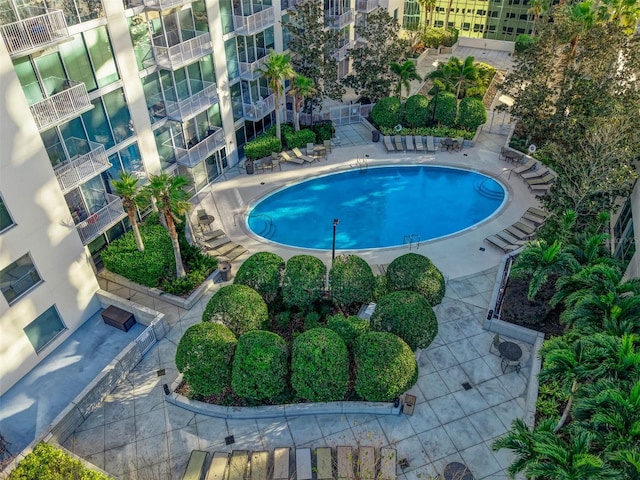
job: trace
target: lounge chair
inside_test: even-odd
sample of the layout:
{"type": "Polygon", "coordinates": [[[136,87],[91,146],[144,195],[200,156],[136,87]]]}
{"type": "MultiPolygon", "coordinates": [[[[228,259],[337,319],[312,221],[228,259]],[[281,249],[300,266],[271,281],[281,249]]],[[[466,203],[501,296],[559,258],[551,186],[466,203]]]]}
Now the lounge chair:
{"type": "Polygon", "coordinates": [[[517,174],[521,174],[528,171],[532,169],[536,166],[537,162],[534,158],[530,158],[526,163],[522,165],[512,169],[512,173],[513,172],[517,174]]]}
{"type": "Polygon", "coordinates": [[[501,250],[505,253],[508,253],[521,247],[525,242],[511,243],[506,241],[495,235],[493,235],[486,238],[485,239],[486,242],[490,243],[495,246],[501,250]]]}
{"type": "Polygon", "coordinates": [[[394,144],[395,146],[397,151],[401,151],[402,152],[406,151],[402,141],[402,139],[401,135],[395,135],[393,138],[394,144]]]}
{"type": "Polygon", "coordinates": [[[415,145],[417,153],[418,152],[422,152],[426,151],[424,142],[422,136],[414,136],[415,145]]]}
{"type": "Polygon", "coordinates": [[[533,171],[520,174],[521,178],[525,181],[528,179],[537,178],[537,177],[541,177],[551,172],[550,171],[549,169],[545,167],[533,171]]]}
{"type": "Polygon", "coordinates": [[[519,243],[524,241],[526,239],[519,238],[513,235],[508,231],[505,229],[495,235],[496,236],[502,239],[512,245],[515,245],[519,243]]]}
{"type": "Polygon", "coordinates": [[[529,187],[532,194],[536,196],[536,197],[540,197],[544,196],[553,185],[553,183],[549,183],[547,184],[542,184],[532,185],[529,187]]]}
{"type": "Polygon", "coordinates": [[[536,228],[530,226],[518,221],[505,229],[515,236],[522,239],[531,237],[535,232],[536,228]]]}
{"type": "Polygon", "coordinates": [[[552,173],[547,173],[547,174],[541,177],[536,177],[524,180],[531,189],[533,185],[538,185],[549,184],[555,181],[556,176],[552,173]]]}
{"type": "Polygon", "coordinates": [[[280,155],[284,161],[294,163],[300,165],[304,164],[304,160],[298,159],[300,158],[293,157],[287,152],[286,151],[282,151],[280,155]]]}
{"type": "Polygon", "coordinates": [[[406,137],[405,135],[406,151],[415,151],[414,137],[411,135],[407,135],[406,137]]]}
{"type": "Polygon", "coordinates": [[[383,143],[387,153],[391,152],[395,152],[396,150],[395,146],[390,136],[383,136],[383,143]]]}
{"type": "Polygon", "coordinates": [[[522,216],[521,218],[529,221],[535,225],[538,226],[544,223],[548,214],[544,211],[540,209],[534,207],[530,207],[522,216]]]}
{"type": "Polygon", "coordinates": [[[293,147],[292,151],[297,158],[310,163],[314,162],[315,159],[313,157],[303,154],[298,147],[293,147]]]}
{"type": "Polygon", "coordinates": [[[427,152],[436,152],[436,150],[433,136],[427,136],[426,139],[426,146],[427,152]]]}

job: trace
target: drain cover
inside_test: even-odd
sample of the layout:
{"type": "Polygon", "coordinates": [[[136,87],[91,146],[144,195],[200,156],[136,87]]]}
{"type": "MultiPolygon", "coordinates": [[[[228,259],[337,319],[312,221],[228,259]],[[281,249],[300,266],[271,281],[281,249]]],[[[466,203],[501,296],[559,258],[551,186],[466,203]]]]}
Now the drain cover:
{"type": "Polygon", "coordinates": [[[230,445],[236,442],[235,441],[233,434],[229,436],[225,437],[225,443],[226,445],[230,445]]]}
{"type": "Polygon", "coordinates": [[[462,382],[462,386],[465,390],[469,390],[473,388],[470,383],[466,382],[464,382],[463,384],[462,382]]]}
{"type": "Polygon", "coordinates": [[[160,369],[158,370],[157,371],[157,376],[162,376],[166,374],[166,373],[165,369],[160,369]]]}
{"type": "Polygon", "coordinates": [[[484,247],[480,247],[479,250],[481,251],[485,251],[485,248],[484,247]]]}

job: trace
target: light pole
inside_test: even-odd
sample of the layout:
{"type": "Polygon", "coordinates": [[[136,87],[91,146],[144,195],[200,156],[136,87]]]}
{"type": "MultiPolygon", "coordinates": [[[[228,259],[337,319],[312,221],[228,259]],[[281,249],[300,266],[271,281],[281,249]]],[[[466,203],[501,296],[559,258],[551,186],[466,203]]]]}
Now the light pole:
{"type": "Polygon", "coordinates": [[[332,266],[333,268],[335,258],[336,238],[336,228],[339,223],[339,219],[334,217],[333,222],[333,232],[332,253],[332,266]]]}

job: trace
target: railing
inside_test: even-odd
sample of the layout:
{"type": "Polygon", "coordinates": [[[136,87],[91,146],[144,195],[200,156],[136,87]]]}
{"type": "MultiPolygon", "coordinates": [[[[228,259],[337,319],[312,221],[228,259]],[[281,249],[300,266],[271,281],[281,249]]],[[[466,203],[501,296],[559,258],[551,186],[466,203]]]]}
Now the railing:
{"type": "Polygon", "coordinates": [[[35,120],[40,131],[73,118],[94,107],[91,103],[84,83],[69,80],[59,79],[62,86],[62,91],[53,94],[40,101],[30,105],[31,113],[35,120]]]}
{"type": "MultiPolygon", "coordinates": [[[[359,104],[353,104],[349,105],[342,105],[333,107],[317,112],[314,109],[313,116],[313,124],[322,121],[331,121],[337,126],[350,124],[361,123],[362,119],[368,117],[373,107],[373,104],[367,104],[363,105],[359,104]]],[[[304,113],[300,113],[300,122],[307,125],[311,123],[311,115],[304,113]]]]}
{"type": "Polygon", "coordinates": [[[272,94],[266,98],[258,101],[252,104],[242,104],[243,110],[243,115],[247,120],[256,121],[261,119],[269,113],[275,109],[275,96],[272,94]]]}
{"type": "Polygon", "coordinates": [[[216,84],[212,82],[202,82],[205,87],[201,90],[192,94],[187,98],[183,100],[175,101],[169,99],[165,100],[165,108],[167,116],[171,119],[182,122],[194,116],[207,108],[213,104],[218,100],[216,84]]]}
{"type": "Polygon", "coordinates": [[[266,60],[266,57],[268,53],[267,49],[261,48],[257,48],[257,59],[251,62],[247,62],[239,61],[239,68],[240,78],[248,81],[255,80],[261,75],[260,70],[263,66],[266,60]]]}
{"type": "MultiPolygon", "coordinates": [[[[103,145],[95,142],[86,142],[90,151],[88,153],[77,156],[70,161],[59,164],[54,169],[58,182],[64,194],[111,167],[103,145]]],[[[81,138],[75,140],[82,142],[81,138]]]]}
{"type": "Polygon", "coordinates": [[[353,9],[347,9],[344,13],[335,15],[327,14],[325,16],[325,23],[327,27],[334,29],[341,29],[349,24],[354,22],[355,13],[353,9]]]}
{"type": "Polygon", "coordinates": [[[298,4],[298,0],[281,0],[281,10],[283,11],[288,9],[292,10],[296,9],[298,4]]]}
{"type": "Polygon", "coordinates": [[[184,31],[194,34],[193,38],[181,42],[172,46],[164,46],[160,44],[165,42],[163,37],[158,37],[154,38],[154,43],[152,47],[156,63],[159,67],[172,70],[180,68],[191,62],[212,52],[211,38],[209,32],[193,31],[184,31]]]}
{"type": "Polygon", "coordinates": [[[409,250],[411,250],[415,246],[416,250],[419,249],[420,243],[421,238],[419,234],[411,234],[409,235],[405,235],[403,239],[403,244],[408,244],[409,246],[409,250]]]}
{"type": "Polygon", "coordinates": [[[349,50],[353,48],[353,46],[351,42],[347,42],[347,43],[338,49],[332,56],[338,61],[344,60],[347,57],[349,50]]]}
{"type": "Polygon", "coordinates": [[[155,10],[162,10],[176,7],[190,2],[193,0],[135,0],[130,2],[131,5],[141,5],[148,9],[155,10]]]}
{"type": "Polygon", "coordinates": [[[66,21],[62,10],[52,10],[45,13],[11,23],[0,26],[0,31],[5,42],[8,52],[12,57],[16,57],[30,53],[60,42],[69,37],[69,34],[66,21]]]}
{"type": "Polygon", "coordinates": [[[274,8],[270,6],[259,12],[245,16],[234,15],[233,18],[235,32],[240,35],[251,35],[259,32],[275,24],[274,8]]]}
{"type": "MultiPolygon", "coordinates": [[[[175,145],[174,150],[178,164],[188,167],[193,167],[211,155],[216,151],[225,146],[225,137],[223,129],[216,127],[210,127],[208,136],[201,140],[201,141],[190,146],[182,147],[175,145]]],[[[180,134],[176,143],[184,145],[180,134]]]]}
{"type": "Polygon", "coordinates": [[[96,238],[108,228],[125,217],[126,213],[123,209],[122,201],[120,197],[110,194],[105,194],[107,202],[106,206],[89,215],[87,219],[76,224],[76,228],[84,245],[86,245],[96,238]]]}
{"type": "Polygon", "coordinates": [[[138,346],[141,352],[141,355],[144,356],[147,351],[151,349],[156,342],[156,335],[154,330],[153,325],[148,325],[145,329],[135,340],[135,342],[138,346]]]}
{"type": "Polygon", "coordinates": [[[379,6],[379,0],[357,0],[356,3],[356,10],[359,12],[364,13],[368,13],[370,12],[379,6]]]}

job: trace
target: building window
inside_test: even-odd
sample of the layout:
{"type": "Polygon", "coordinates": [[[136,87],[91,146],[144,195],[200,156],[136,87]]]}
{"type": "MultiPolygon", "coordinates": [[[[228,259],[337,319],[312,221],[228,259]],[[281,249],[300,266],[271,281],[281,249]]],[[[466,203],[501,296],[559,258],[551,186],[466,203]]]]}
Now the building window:
{"type": "Polygon", "coordinates": [[[444,23],[442,20],[437,20],[435,21],[434,22],[434,26],[439,28],[443,27],[444,23]]]}
{"type": "Polygon", "coordinates": [[[42,281],[28,253],[0,271],[0,289],[6,300],[9,304],[13,303],[42,281]]]}
{"type": "Polygon", "coordinates": [[[516,30],[516,34],[523,34],[525,33],[525,29],[523,28],[517,28],[516,30]]]}
{"type": "Polygon", "coordinates": [[[524,21],[528,21],[529,19],[529,15],[527,14],[520,14],[519,19],[524,21]]]}
{"type": "Polygon", "coordinates": [[[0,233],[6,230],[14,225],[14,221],[8,211],[2,197],[0,197],[0,233]]]}
{"type": "Polygon", "coordinates": [[[56,306],[52,306],[39,316],[32,322],[23,329],[25,333],[37,353],[43,349],[62,332],[66,329],[55,307],[56,306]]]}
{"type": "Polygon", "coordinates": [[[462,26],[462,30],[467,31],[471,30],[470,29],[470,23],[463,23],[462,26]]]}
{"type": "Polygon", "coordinates": [[[485,27],[481,24],[474,24],[473,31],[476,32],[483,32],[483,27],[485,27]]]}
{"type": "Polygon", "coordinates": [[[486,15],[486,10],[482,9],[478,9],[480,10],[477,10],[476,14],[482,16],[486,15]]]}
{"type": "Polygon", "coordinates": [[[631,259],[636,251],[631,204],[631,200],[629,198],[623,207],[619,216],[613,228],[613,238],[615,242],[614,252],[614,256],[622,261],[626,266],[631,259]]]}
{"type": "Polygon", "coordinates": [[[490,17],[495,18],[499,17],[499,12],[497,11],[490,11],[489,13],[490,17]]]}

